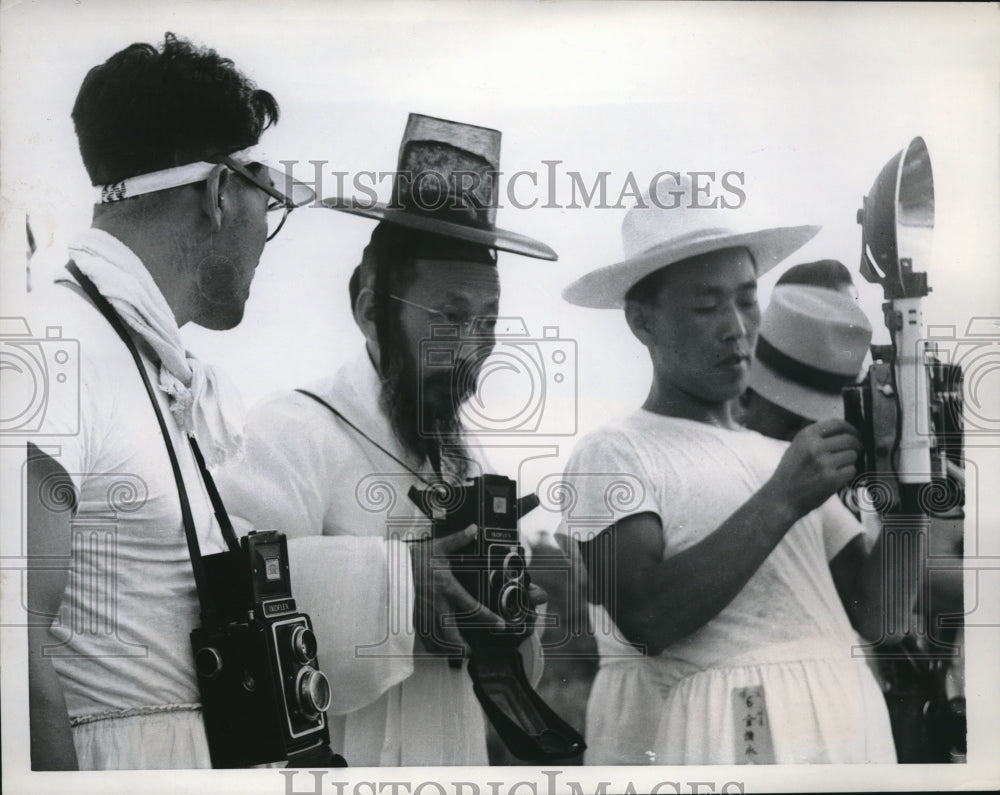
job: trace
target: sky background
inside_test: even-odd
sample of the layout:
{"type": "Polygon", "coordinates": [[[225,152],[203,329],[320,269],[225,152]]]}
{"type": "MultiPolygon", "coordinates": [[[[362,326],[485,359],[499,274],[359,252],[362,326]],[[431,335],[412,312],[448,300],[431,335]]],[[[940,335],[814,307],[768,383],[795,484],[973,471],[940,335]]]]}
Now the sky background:
{"type": "MultiPolygon", "coordinates": [[[[7,2],[0,3],[0,119],[3,243],[2,296],[4,314],[15,314],[25,288],[23,221],[28,212],[41,248],[31,265],[35,292],[65,259],[65,241],[90,220],[92,193],[77,151],[69,113],[85,71],[132,41],[159,42],[167,29],[219,50],[279,99],[283,119],[262,141],[272,160],[299,160],[296,173],[311,176],[310,160],[324,160],[325,196],[336,191],[332,171],[392,170],[409,111],[502,129],[502,170],[539,172],[539,189],[520,181],[517,195],[540,200],[534,209],[500,208],[497,225],[542,239],[561,255],[556,264],[501,253],[502,315],[522,318],[528,333],[516,354],[540,357],[544,396],[522,375],[499,371],[482,383],[487,410],[498,416],[544,400],[541,433],[491,439],[496,467],[530,487],[546,474],[559,472],[578,435],[637,408],[645,397],[651,372],[645,351],[628,331],[621,312],[573,308],[560,299],[561,288],[586,271],[622,259],[622,209],[541,207],[551,186],[560,205],[571,203],[569,171],[579,172],[588,186],[605,171],[612,205],[630,172],[641,186],[661,170],[743,172],[747,202],[734,216],[734,224],[821,224],[824,230],[800,252],[760,281],[763,306],[779,273],[796,262],[835,257],[852,269],[878,342],[888,341],[881,317],[881,290],[857,276],[861,233],[854,216],[881,167],[916,135],[925,137],[933,162],[937,217],[925,323],[961,342],[973,318],[1000,318],[1000,163],[998,159],[1000,38],[996,5],[870,4],[341,3],[220,0],[205,3],[7,2]],[[551,353],[559,349],[576,361],[576,390],[555,384],[551,353]],[[556,182],[548,183],[544,161],[559,160],[556,182]],[[548,458],[518,465],[541,450],[548,458]],[[544,339],[544,328],[557,329],[558,339],[544,339]]],[[[326,374],[355,355],[362,340],[349,314],[346,284],[375,223],[319,208],[296,211],[263,254],[242,326],[223,334],[187,326],[183,336],[201,358],[226,365],[250,404],[274,390],[298,386],[326,374]]],[[[971,470],[996,483],[1000,395],[1000,326],[983,319],[984,334],[962,347],[977,420],[969,452],[971,470]]],[[[993,500],[981,500],[970,526],[978,554],[1000,554],[1000,511],[993,500]]],[[[542,511],[529,522],[531,533],[553,525],[553,514],[542,511]]]]}

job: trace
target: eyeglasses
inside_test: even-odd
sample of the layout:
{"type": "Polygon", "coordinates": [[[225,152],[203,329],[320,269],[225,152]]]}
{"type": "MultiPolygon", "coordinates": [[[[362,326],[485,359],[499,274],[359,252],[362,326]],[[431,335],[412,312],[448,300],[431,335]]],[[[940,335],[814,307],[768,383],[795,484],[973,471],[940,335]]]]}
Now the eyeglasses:
{"type": "MultiPolygon", "coordinates": [[[[276,189],[273,185],[254,174],[251,170],[228,155],[223,155],[213,159],[216,162],[224,164],[270,196],[271,198],[266,207],[266,215],[268,227],[268,231],[265,242],[272,240],[282,228],[289,213],[296,207],[309,201],[314,197],[313,191],[305,186],[288,180],[292,197],[276,189]],[[296,201],[295,193],[300,187],[306,190],[309,195],[304,194],[299,197],[302,201],[296,201]]],[[[276,173],[271,169],[267,169],[267,173],[276,173]]]]}
{"type": "Polygon", "coordinates": [[[268,230],[266,240],[271,240],[281,228],[289,212],[293,209],[313,201],[317,197],[312,188],[292,178],[290,174],[278,170],[261,161],[254,160],[249,148],[232,153],[220,155],[200,161],[129,177],[114,183],[97,186],[98,195],[96,200],[98,204],[113,203],[141,195],[197,183],[206,179],[217,165],[223,164],[266,193],[271,199],[267,206],[268,230]],[[255,166],[261,173],[256,175],[247,165],[255,166]]]}
{"type": "Polygon", "coordinates": [[[495,318],[481,317],[469,317],[451,310],[447,311],[431,308],[390,293],[387,297],[404,304],[422,310],[430,315],[441,319],[441,324],[459,328],[462,336],[479,336],[493,333],[496,323],[495,318]]]}

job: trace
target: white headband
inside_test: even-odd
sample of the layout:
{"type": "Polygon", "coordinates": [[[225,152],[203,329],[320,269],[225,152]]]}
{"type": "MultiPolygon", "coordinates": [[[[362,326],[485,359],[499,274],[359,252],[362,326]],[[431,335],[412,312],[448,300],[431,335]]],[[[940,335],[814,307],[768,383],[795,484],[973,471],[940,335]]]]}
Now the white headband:
{"type": "MultiPolygon", "coordinates": [[[[95,187],[98,192],[97,204],[110,203],[141,195],[199,182],[206,179],[211,172],[218,164],[205,162],[195,162],[179,166],[135,176],[113,183],[95,187]]],[[[233,153],[228,156],[243,165],[253,162],[264,162],[265,158],[259,148],[254,146],[233,153]]]]}

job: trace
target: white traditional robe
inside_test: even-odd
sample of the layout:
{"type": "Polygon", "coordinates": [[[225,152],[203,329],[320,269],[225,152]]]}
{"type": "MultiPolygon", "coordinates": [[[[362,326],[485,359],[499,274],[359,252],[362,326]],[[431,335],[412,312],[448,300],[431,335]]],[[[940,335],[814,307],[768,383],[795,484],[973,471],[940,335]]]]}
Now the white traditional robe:
{"type": "MultiPolygon", "coordinates": [[[[278,529],[288,535],[293,594],[300,610],[309,614],[315,625],[321,668],[331,680],[333,699],[329,712],[333,749],[343,754],[351,766],[384,766],[487,765],[485,722],[466,669],[452,669],[444,657],[428,655],[414,633],[412,565],[403,537],[428,528],[428,522],[406,496],[411,486],[424,487],[418,476],[393,459],[389,453],[429,480],[434,473],[408,455],[394,436],[378,401],[380,380],[365,350],[357,359],[330,376],[305,388],[334,406],[382,448],[373,444],[313,399],[298,392],[283,393],[264,402],[251,412],[246,430],[246,460],[224,470],[217,479],[229,512],[260,529],[278,529]]],[[[536,637],[522,645],[529,677],[536,682],[541,671],[536,637]]]]}

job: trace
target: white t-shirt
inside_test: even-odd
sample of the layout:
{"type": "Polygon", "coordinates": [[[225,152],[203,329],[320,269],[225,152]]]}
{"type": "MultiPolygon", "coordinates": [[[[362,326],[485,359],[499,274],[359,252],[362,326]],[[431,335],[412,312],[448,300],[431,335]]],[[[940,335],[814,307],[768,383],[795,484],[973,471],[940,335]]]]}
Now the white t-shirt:
{"type": "MultiPolygon", "coordinates": [[[[574,514],[609,515],[608,525],[626,516],[649,511],[658,515],[663,526],[664,560],[690,547],[715,530],[770,479],[788,444],[745,429],[730,430],[694,421],[664,417],[642,410],[585,438],[574,451],[567,468],[567,480],[574,483],[574,473],[624,474],[637,477],[643,492],[624,507],[606,501],[604,495],[583,480],[574,514]]],[[[836,496],[796,523],[739,594],[707,626],[672,645],[664,654],[679,662],[704,667],[714,662],[717,645],[731,652],[834,632],[845,638],[855,638],[829,572],[829,562],[855,536],[864,530],[836,496]]],[[[565,527],[572,528],[572,515],[565,527]]]]}
{"type": "MultiPolygon", "coordinates": [[[[848,661],[859,640],[838,597],[828,562],[863,529],[835,496],[796,523],[734,599],[713,620],[655,657],[644,657],[624,640],[603,607],[591,607],[595,625],[607,631],[596,633],[602,668],[592,693],[588,717],[589,761],[612,763],[614,756],[634,762],[653,761],[655,728],[662,711],[648,706],[665,698],[675,684],[691,674],[746,659],[766,658],[775,648],[794,659],[796,643],[806,648],[813,639],[840,650],[848,661]],[[634,713],[645,726],[631,726],[623,734],[601,724],[634,713]],[[623,698],[633,698],[634,706],[618,703],[623,698]]],[[[714,531],[769,480],[788,444],[745,429],[731,430],[689,420],[666,417],[641,410],[584,438],[574,451],[565,473],[576,500],[564,515],[562,531],[585,539],[625,517],[649,511],[659,516],[663,526],[664,559],[679,554],[714,531]]]]}
{"type": "MultiPolygon", "coordinates": [[[[57,284],[45,288],[31,304],[29,318],[32,334],[42,342],[32,351],[47,362],[46,391],[32,440],[66,470],[78,492],[78,509],[72,521],[72,564],[58,619],[53,626],[51,655],[63,685],[70,718],[85,725],[92,748],[83,748],[78,731],[77,744],[82,765],[89,759],[99,766],[191,767],[208,761],[198,704],[199,698],[189,634],[200,623],[198,602],[182,520],[177,487],[159,425],[131,354],[106,320],[79,289],[57,284]],[[178,758],[139,745],[127,727],[102,720],[96,737],[92,719],[138,708],[187,705],[189,714],[174,721],[189,721],[172,744],[178,758]],[[195,732],[194,740],[179,735],[195,732]]],[[[179,461],[203,555],[223,551],[225,547],[187,440],[171,416],[164,393],[156,394],[179,461]]],[[[70,507],[64,496],[43,493],[42,500],[55,507],[70,507]]],[[[144,358],[147,373],[156,385],[156,369],[144,358]]]]}

